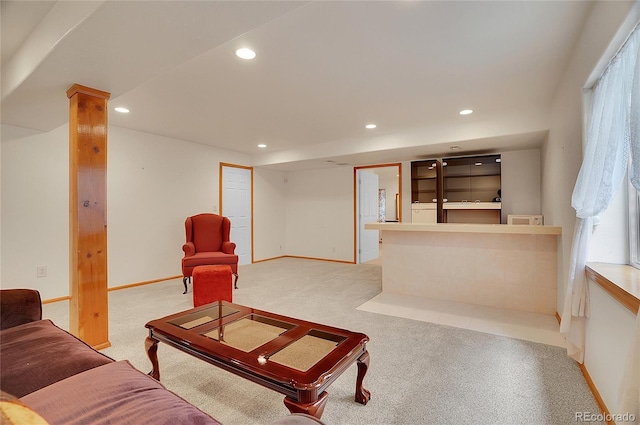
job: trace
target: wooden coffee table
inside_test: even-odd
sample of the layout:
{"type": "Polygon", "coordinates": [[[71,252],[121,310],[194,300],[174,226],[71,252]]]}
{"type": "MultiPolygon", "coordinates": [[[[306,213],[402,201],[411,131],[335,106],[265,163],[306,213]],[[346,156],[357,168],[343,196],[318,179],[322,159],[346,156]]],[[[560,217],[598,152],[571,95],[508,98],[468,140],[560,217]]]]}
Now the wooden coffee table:
{"type": "Polygon", "coordinates": [[[306,413],[320,418],[327,401],[326,388],[352,364],[357,361],[358,371],[356,382],[355,401],[366,405],[370,398],[370,392],[363,388],[363,380],[369,366],[369,355],[365,345],[370,339],[364,334],[305,321],[223,301],[205,305],[149,322],[145,326],[150,330],[145,345],[152,367],[150,375],[159,381],[160,375],[157,354],[157,343],[163,342],[193,356],[285,395],[284,403],[291,413],[306,413]]]}

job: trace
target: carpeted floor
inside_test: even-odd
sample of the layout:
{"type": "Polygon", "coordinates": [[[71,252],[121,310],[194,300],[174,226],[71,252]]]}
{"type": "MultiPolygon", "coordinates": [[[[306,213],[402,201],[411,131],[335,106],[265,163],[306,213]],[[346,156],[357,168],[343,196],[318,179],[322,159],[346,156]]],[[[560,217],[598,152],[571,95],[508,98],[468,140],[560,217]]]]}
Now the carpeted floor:
{"type": "MultiPolygon", "coordinates": [[[[239,289],[234,291],[234,302],[273,312],[365,333],[371,338],[368,348],[372,361],[363,385],[373,394],[366,407],[353,401],[357,368],[355,364],[328,388],[329,399],[322,418],[325,423],[334,425],[379,424],[514,424],[551,425],[574,424],[576,412],[598,412],[597,406],[578,367],[560,347],[416,320],[362,311],[356,308],[381,293],[381,270],[378,264],[357,265],[289,258],[285,258],[240,267],[239,289]]],[[[160,343],[158,352],[162,384],[227,425],[265,424],[288,413],[281,395],[226,372],[160,343]]],[[[110,339],[113,346],[102,351],[117,360],[128,359],[133,365],[146,372],[151,368],[143,347],[147,333],[144,324],[150,320],[192,308],[191,292],[183,296],[181,279],[110,292],[110,339]]],[[[68,327],[68,302],[45,304],[44,315],[63,327],[68,327]]]]}

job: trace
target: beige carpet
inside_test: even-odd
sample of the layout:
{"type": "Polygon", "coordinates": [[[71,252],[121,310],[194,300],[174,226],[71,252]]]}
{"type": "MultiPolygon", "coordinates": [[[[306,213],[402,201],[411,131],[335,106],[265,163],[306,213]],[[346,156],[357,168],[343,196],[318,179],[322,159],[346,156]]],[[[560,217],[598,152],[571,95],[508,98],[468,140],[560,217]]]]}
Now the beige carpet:
{"type": "MultiPolygon", "coordinates": [[[[239,287],[233,294],[235,302],[268,311],[365,333],[372,339],[367,345],[372,361],[363,385],[372,393],[370,402],[365,406],[354,402],[356,366],[349,368],[328,389],[329,396],[323,417],[324,422],[335,425],[442,424],[517,424],[548,425],[575,424],[575,412],[597,412],[597,406],[576,363],[566,356],[566,351],[560,347],[416,320],[362,311],[357,308],[378,295],[381,288],[381,272],[379,264],[356,265],[286,258],[240,267],[239,287]]],[[[287,414],[282,395],[224,371],[160,343],[158,351],[162,383],[169,388],[227,425],[265,424],[287,414]]],[[[115,359],[128,359],[141,370],[150,371],[150,363],[144,350],[145,322],[192,307],[191,292],[183,296],[181,280],[174,280],[109,293],[110,340],[113,346],[102,351],[115,359]]],[[[68,327],[68,302],[45,305],[44,316],[68,327]]]]}

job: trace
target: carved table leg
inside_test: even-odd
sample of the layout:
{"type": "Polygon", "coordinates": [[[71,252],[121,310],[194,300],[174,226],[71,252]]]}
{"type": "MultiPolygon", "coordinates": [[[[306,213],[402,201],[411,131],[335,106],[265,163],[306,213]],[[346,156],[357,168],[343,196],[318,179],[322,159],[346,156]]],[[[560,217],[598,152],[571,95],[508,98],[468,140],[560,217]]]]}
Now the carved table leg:
{"type": "Polygon", "coordinates": [[[369,365],[370,359],[368,351],[366,351],[357,359],[358,372],[356,384],[355,401],[364,405],[370,400],[370,392],[363,387],[363,380],[366,373],[369,365]]]}
{"type": "Polygon", "coordinates": [[[160,375],[157,354],[158,345],[158,341],[151,338],[152,337],[147,337],[145,341],[145,347],[148,356],[152,364],[152,370],[147,374],[159,381],[160,379],[160,375]]]}
{"type": "Polygon", "coordinates": [[[322,415],[323,411],[328,400],[328,392],[323,392],[316,401],[309,403],[301,403],[294,400],[287,396],[284,400],[284,403],[291,413],[302,413],[310,415],[320,419],[322,415]]]}
{"type": "Polygon", "coordinates": [[[190,279],[190,277],[183,277],[183,280],[184,290],[183,294],[186,294],[188,290],[187,283],[187,279],[190,279]]]}

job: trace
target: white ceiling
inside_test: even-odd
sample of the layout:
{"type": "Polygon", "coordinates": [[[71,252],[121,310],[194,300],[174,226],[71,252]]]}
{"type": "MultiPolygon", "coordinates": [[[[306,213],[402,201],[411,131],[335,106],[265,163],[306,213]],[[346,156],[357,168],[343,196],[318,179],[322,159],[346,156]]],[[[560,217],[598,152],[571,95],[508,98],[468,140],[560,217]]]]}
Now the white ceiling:
{"type": "Polygon", "coordinates": [[[462,146],[455,154],[518,149],[541,145],[548,133],[550,104],[592,2],[583,1],[323,1],[307,2],[285,1],[99,1],[37,2],[1,0],[2,79],[2,124],[45,132],[68,122],[67,90],[74,82],[111,93],[110,107],[127,106],[131,114],[109,113],[109,123],[118,126],[250,154],[253,165],[287,169],[383,163],[450,155],[451,144],[462,146]],[[238,60],[233,51],[246,45],[258,53],[254,61],[238,60]],[[475,114],[460,117],[459,109],[474,108],[475,114]],[[377,123],[376,130],[365,130],[365,123],[377,123]],[[269,147],[260,151],[256,144],[265,143],[269,147]]]}

